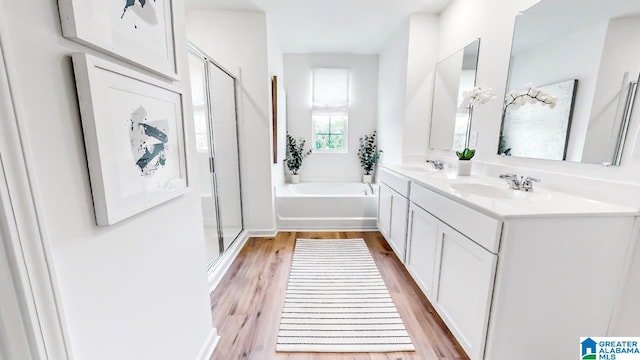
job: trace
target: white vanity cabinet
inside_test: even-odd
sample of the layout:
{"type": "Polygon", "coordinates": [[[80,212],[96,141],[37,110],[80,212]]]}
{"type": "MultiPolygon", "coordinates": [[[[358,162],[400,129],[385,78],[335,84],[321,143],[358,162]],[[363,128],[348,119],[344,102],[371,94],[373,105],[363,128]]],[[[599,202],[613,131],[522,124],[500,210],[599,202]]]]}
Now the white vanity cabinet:
{"type": "Polygon", "coordinates": [[[500,236],[501,222],[466,207],[458,208],[458,204],[421,186],[411,183],[411,201],[409,217],[407,268],[429,299],[471,359],[482,359],[490,311],[497,260],[498,256],[480,244],[487,244],[493,251],[497,250],[497,240],[500,236]],[[450,224],[467,231],[466,235],[448,225],[450,224]]]}
{"type": "Polygon", "coordinates": [[[407,221],[409,202],[408,198],[409,186],[409,180],[403,177],[383,170],[381,170],[378,175],[380,185],[379,189],[378,223],[378,227],[380,231],[387,240],[400,260],[405,263],[407,221]]]}
{"type": "Polygon", "coordinates": [[[570,195],[540,190],[532,193],[512,192],[498,179],[479,177],[454,178],[444,173],[422,173],[399,166],[394,171],[383,169],[381,179],[379,227],[401,259],[406,244],[405,266],[457,340],[472,360],[533,360],[540,359],[563,360],[577,357],[580,336],[612,336],[610,326],[627,274],[635,236],[640,225],[637,210],[599,202],[570,195]],[[402,241],[404,234],[398,229],[404,221],[406,215],[406,242],[402,241]]]}

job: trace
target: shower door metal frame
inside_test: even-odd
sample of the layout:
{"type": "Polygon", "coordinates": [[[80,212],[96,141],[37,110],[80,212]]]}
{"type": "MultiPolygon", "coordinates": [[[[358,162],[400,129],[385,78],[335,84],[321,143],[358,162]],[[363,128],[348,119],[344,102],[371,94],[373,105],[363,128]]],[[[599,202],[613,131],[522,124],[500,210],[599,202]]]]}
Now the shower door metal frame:
{"type": "Polygon", "coordinates": [[[240,158],[240,143],[238,113],[238,81],[235,75],[213,59],[189,40],[187,43],[188,50],[202,60],[204,67],[206,107],[209,135],[209,166],[212,177],[215,202],[216,221],[218,236],[218,242],[220,251],[218,256],[210,261],[207,267],[209,271],[218,263],[225,251],[222,223],[222,215],[220,209],[220,199],[218,191],[218,184],[216,166],[214,114],[212,105],[210,65],[216,66],[233,80],[234,94],[234,104],[236,135],[236,144],[238,156],[239,196],[240,206],[241,228],[239,233],[228,246],[231,247],[244,230],[244,217],[242,195],[242,188],[240,158]]]}

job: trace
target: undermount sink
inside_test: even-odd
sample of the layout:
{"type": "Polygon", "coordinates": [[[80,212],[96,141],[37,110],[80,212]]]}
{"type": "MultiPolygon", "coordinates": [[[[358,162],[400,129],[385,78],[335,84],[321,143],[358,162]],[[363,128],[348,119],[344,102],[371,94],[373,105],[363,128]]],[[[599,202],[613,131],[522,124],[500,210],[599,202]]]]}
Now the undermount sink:
{"type": "Polygon", "coordinates": [[[467,194],[481,196],[491,198],[496,198],[509,199],[514,197],[514,190],[511,190],[505,187],[504,188],[495,186],[476,183],[457,183],[449,185],[453,190],[462,194],[467,194]]]}

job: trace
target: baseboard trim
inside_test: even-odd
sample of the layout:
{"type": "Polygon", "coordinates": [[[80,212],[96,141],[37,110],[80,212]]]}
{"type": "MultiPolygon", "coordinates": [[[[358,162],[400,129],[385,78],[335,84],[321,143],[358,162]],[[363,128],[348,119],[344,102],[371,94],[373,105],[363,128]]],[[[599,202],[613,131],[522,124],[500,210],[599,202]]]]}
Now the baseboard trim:
{"type": "Polygon", "coordinates": [[[216,328],[212,328],[207,337],[198,355],[197,360],[210,360],[220,339],[220,336],[218,336],[216,328]]]}
{"type": "Polygon", "coordinates": [[[212,293],[219,284],[222,279],[239,253],[246,243],[250,236],[248,231],[243,231],[216,263],[209,271],[208,277],[209,281],[209,292],[212,293]]]}
{"type": "Polygon", "coordinates": [[[248,230],[249,237],[272,237],[276,236],[279,230],[280,229],[271,229],[269,230],[248,230]]]}
{"type": "Polygon", "coordinates": [[[293,227],[281,227],[278,232],[377,232],[378,230],[377,228],[369,227],[351,227],[339,228],[333,227],[323,228],[313,227],[315,228],[293,227]]]}

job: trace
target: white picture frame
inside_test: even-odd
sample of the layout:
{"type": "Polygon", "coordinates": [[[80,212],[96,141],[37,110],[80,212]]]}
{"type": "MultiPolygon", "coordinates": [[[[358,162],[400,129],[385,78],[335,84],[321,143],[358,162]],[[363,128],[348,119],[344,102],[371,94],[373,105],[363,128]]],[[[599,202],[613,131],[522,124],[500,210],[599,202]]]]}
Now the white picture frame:
{"type": "Polygon", "coordinates": [[[97,225],[103,226],[114,224],[181,195],[188,191],[188,181],[186,161],[184,122],[184,98],[182,89],[139,72],[84,53],[74,53],[72,56],[77,88],[97,225]]]}
{"type": "Polygon", "coordinates": [[[174,80],[178,80],[178,69],[174,31],[174,0],[58,0],[63,36],[82,44],[142,67],[155,73],[174,80]]]}

